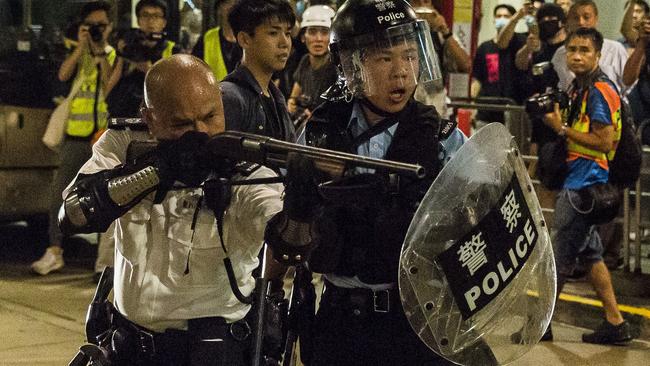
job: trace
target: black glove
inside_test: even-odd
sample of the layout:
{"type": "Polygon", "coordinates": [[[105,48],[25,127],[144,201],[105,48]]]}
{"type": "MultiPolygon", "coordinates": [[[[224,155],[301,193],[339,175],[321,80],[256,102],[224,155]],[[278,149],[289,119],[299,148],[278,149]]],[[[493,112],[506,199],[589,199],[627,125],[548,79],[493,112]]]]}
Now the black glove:
{"type": "Polygon", "coordinates": [[[284,211],[290,220],[301,222],[307,222],[312,220],[320,210],[322,206],[322,198],[318,189],[318,184],[324,180],[324,175],[316,168],[313,160],[300,154],[293,153],[289,153],[287,161],[287,173],[285,179],[284,211]]]}
{"type": "Polygon", "coordinates": [[[160,172],[160,178],[161,180],[158,191],[157,198],[165,197],[166,191],[170,189],[175,181],[179,181],[190,187],[197,187],[207,178],[212,170],[211,165],[204,149],[209,137],[207,134],[194,131],[190,131],[183,134],[178,140],[164,140],[160,142],[154,153],[156,157],[156,165],[160,172]]]}

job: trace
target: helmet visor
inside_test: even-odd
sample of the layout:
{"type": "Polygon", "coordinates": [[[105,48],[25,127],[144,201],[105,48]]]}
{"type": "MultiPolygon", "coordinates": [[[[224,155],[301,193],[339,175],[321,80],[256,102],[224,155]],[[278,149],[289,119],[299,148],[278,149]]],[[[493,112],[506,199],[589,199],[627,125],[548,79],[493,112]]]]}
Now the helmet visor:
{"type": "Polygon", "coordinates": [[[341,64],[348,89],[356,95],[369,97],[393,94],[397,98],[402,94],[410,98],[417,86],[426,87],[442,77],[438,58],[434,49],[428,24],[423,20],[417,21],[388,28],[381,33],[366,34],[339,44],[341,64]]]}

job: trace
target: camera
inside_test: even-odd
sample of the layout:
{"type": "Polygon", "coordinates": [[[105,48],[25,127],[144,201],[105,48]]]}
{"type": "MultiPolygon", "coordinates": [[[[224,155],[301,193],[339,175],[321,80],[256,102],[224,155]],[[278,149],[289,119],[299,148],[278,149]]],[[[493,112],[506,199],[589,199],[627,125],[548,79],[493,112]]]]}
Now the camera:
{"type": "Polygon", "coordinates": [[[118,34],[117,38],[124,41],[124,47],[120,52],[118,49],[118,55],[132,62],[155,61],[161,58],[164,46],[165,33],[154,33],[148,34],[137,28],[133,28],[122,31],[118,34]]]}
{"type": "Polygon", "coordinates": [[[546,93],[528,98],[525,102],[525,109],[528,114],[535,115],[541,115],[553,112],[554,108],[554,103],[558,103],[561,109],[567,108],[570,104],[570,99],[567,93],[558,89],[554,89],[546,93]]]}
{"type": "Polygon", "coordinates": [[[103,38],[103,33],[105,29],[104,25],[95,24],[90,26],[89,25],[88,31],[93,42],[100,42],[103,38]]]}

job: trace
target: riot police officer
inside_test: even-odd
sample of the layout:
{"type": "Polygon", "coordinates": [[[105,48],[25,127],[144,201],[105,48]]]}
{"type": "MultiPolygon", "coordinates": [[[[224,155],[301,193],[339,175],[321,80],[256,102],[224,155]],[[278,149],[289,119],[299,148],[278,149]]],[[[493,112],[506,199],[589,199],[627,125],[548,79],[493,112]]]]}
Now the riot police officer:
{"type": "Polygon", "coordinates": [[[332,23],[329,48],[342,82],[329,92],[329,100],[315,110],[301,138],[309,145],[354,153],[365,156],[420,164],[426,168],[427,176],[422,180],[401,179],[398,184],[386,184],[390,179],[379,172],[370,172],[358,169],[341,184],[358,188],[340,200],[326,200],[322,221],[321,245],[312,252],[308,263],[311,270],[324,274],[325,287],[313,331],[313,365],[440,365],[449,363],[429,350],[410,327],[399,299],[397,284],[400,249],[409,225],[418,204],[444,164],[466,139],[451,122],[441,120],[435,108],[417,101],[414,96],[417,87],[432,91],[432,83],[441,76],[427,23],[417,19],[414,11],[406,1],[348,0],[341,8],[332,23]]]}

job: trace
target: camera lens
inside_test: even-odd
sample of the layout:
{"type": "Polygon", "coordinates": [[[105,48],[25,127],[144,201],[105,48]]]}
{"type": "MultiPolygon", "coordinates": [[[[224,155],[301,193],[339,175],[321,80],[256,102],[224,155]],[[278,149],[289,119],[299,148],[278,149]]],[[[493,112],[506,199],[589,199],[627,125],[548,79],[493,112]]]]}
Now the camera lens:
{"type": "Polygon", "coordinates": [[[96,24],[91,26],[90,26],[88,30],[90,35],[93,42],[98,42],[102,40],[103,36],[103,32],[105,28],[105,26],[96,24]]]}

